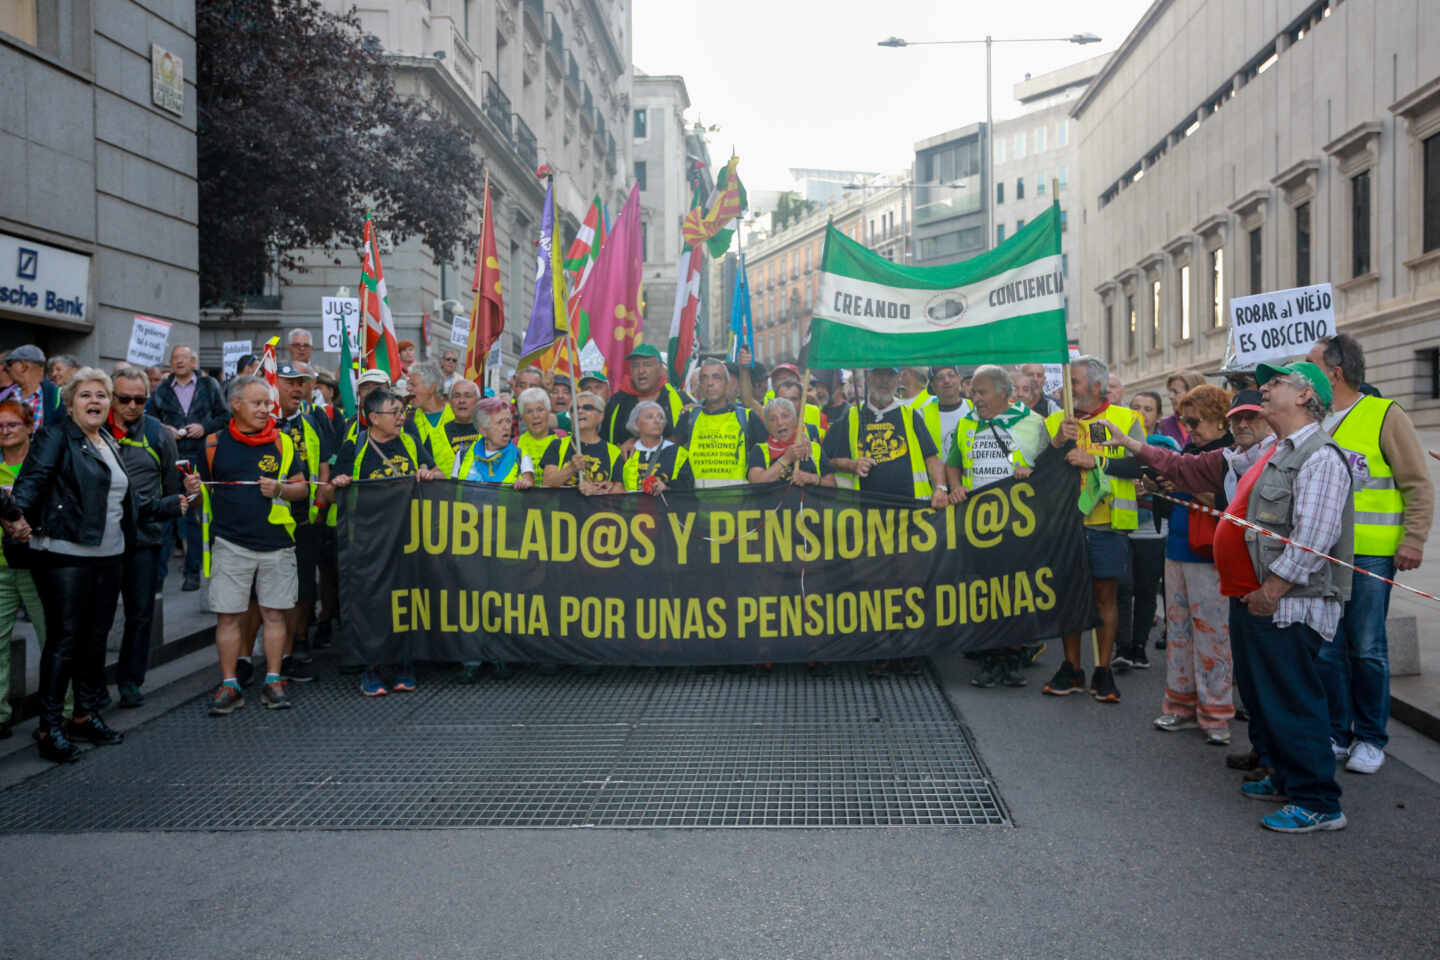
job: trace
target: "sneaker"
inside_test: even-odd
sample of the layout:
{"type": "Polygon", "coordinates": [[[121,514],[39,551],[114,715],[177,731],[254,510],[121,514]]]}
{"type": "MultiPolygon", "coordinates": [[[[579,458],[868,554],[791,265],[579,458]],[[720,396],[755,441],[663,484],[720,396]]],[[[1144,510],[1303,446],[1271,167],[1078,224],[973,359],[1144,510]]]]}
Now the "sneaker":
{"type": "Polygon", "coordinates": [[[1044,653],[1048,647],[1046,643],[1042,641],[1037,643],[1022,647],[1022,665],[1028,667],[1036,665],[1039,659],[1044,653]]]}
{"type": "Polygon", "coordinates": [[[1224,728],[1215,728],[1206,731],[1206,741],[1207,745],[1216,746],[1228,746],[1231,742],[1231,735],[1228,729],[1224,728]]]}
{"type": "Polygon", "coordinates": [[[182,586],[182,591],[187,592],[193,592],[200,590],[200,577],[198,574],[189,573],[185,574],[182,586]]]}
{"type": "Polygon", "coordinates": [[[1151,669],[1151,664],[1145,651],[1143,647],[1133,650],[1130,658],[1132,669],[1151,669]]]}
{"type": "Polygon", "coordinates": [[[1241,788],[1242,794],[1248,798],[1286,804],[1290,798],[1281,792],[1269,776],[1260,780],[1243,782],[1241,788]]]}
{"type": "Polygon", "coordinates": [[[1173,732],[1198,726],[1196,719],[1192,717],[1170,714],[1164,714],[1152,721],[1152,726],[1159,731],[1173,732]]]}
{"type": "Polygon", "coordinates": [[[1019,672],[1024,663],[1024,652],[1007,651],[1000,659],[1000,664],[1002,672],[1001,680],[1002,684],[1008,687],[1022,687],[1028,684],[1026,678],[1019,672]]]}
{"type": "Polygon", "coordinates": [[[1115,684],[1112,670],[1110,668],[1097,666],[1092,673],[1090,691],[1097,702],[1115,704],[1120,703],[1120,694],[1115,684]]]}
{"type": "Polygon", "coordinates": [[[364,696],[371,697],[384,696],[389,692],[378,672],[373,668],[368,668],[363,673],[361,679],[361,691],[364,696]]]}
{"type": "Polygon", "coordinates": [[[282,658],[282,667],[281,674],[285,680],[296,682],[307,683],[315,681],[316,676],[312,668],[292,656],[282,658]]]}
{"type": "Polygon", "coordinates": [[[973,686],[984,689],[994,688],[1004,682],[1005,668],[1003,660],[997,653],[989,652],[984,659],[979,673],[970,681],[973,686]]]}
{"type": "Polygon", "coordinates": [[[1351,746],[1343,746],[1332,738],[1330,742],[1334,758],[1338,762],[1347,760],[1351,754],[1351,746]]]}
{"type": "Polygon", "coordinates": [[[1122,672],[1127,672],[1132,668],[1133,664],[1132,660],[1124,654],[1118,653],[1111,658],[1111,668],[1116,671],[1122,672]]]}
{"type": "Polygon", "coordinates": [[[42,758],[60,764],[75,762],[80,758],[82,751],[59,730],[51,730],[49,734],[38,739],[38,750],[42,758]]]}
{"type": "Polygon", "coordinates": [[[394,692],[414,692],[417,688],[417,681],[412,668],[402,668],[396,676],[391,688],[394,692]]]}
{"type": "Polygon", "coordinates": [[[268,682],[263,685],[261,691],[261,701],[264,708],[269,710],[288,709],[292,708],[292,703],[285,689],[285,680],[268,682]]]}
{"type": "Polygon", "coordinates": [[[255,676],[255,669],[250,657],[242,657],[237,660],[236,673],[236,679],[242,688],[248,687],[253,683],[255,676]]]}
{"type": "Polygon", "coordinates": [[[1042,693],[1055,696],[1062,696],[1085,691],[1084,676],[1083,671],[1076,669],[1068,661],[1063,661],[1049,682],[1042,687],[1042,693]]]}
{"type": "Polygon", "coordinates": [[[139,685],[129,682],[119,682],[118,687],[120,696],[119,703],[120,708],[127,709],[134,709],[143,705],[145,699],[139,685]]]}
{"type": "Polygon", "coordinates": [[[1340,830],[1345,828],[1348,822],[1343,812],[1319,813],[1311,811],[1293,804],[1287,804],[1278,811],[1263,818],[1261,824],[1264,828],[1283,833],[1303,833],[1340,830]]]}
{"type": "Polygon", "coordinates": [[[96,707],[98,710],[108,709],[114,702],[107,685],[103,690],[102,696],[96,707]]]}
{"type": "Polygon", "coordinates": [[[243,707],[245,703],[243,695],[240,690],[228,684],[222,683],[217,690],[213,697],[208,711],[210,716],[223,716],[243,707]]]}
{"type": "Polygon", "coordinates": [[[466,663],[462,663],[461,671],[457,681],[463,684],[470,685],[479,683],[480,681],[483,664],[480,662],[470,662],[466,663]]]}
{"type": "Polygon", "coordinates": [[[97,711],[82,723],[71,720],[65,722],[64,733],[70,740],[81,740],[100,746],[120,744],[124,739],[124,734],[108,726],[97,711]]]}
{"type": "Polygon", "coordinates": [[[1349,758],[1345,765],[1346,771],[1365,774],[1373,774],[1379,771],[1385,760],[1384,750],[1366,741],[1356,741],[1351,750],[1349,758]]]}
{"type": "Polygon", "coordinates": [[[315,626],[311,635],[311,650],[327,649],[333,645],[332,622],[327,620],[315,626]]]}

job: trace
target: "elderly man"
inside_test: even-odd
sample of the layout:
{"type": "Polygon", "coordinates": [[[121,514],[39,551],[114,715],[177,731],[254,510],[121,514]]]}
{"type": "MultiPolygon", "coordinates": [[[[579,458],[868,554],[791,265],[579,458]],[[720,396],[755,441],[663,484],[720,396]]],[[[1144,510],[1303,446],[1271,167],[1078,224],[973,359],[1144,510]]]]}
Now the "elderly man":
{"type": "Polygon", "coordinates": [[[73,356],[65,354],[51,356],[46,365],[46,378],[60,388],[65,386],[80,367],[79,361],[73,356]]]}
{"type": "MultiPolygon", "coordinates": [[[[287,638],[281,672],[287,680],[306,683],[316,678],[304,660],[309,648],[311,622],[314,618],[317,595],[317,574],[324,545],[322,513],[327,511],[329,490],[320,486],[310,486],[306,500],[293,502],[295,556],[298,578],[298,597],[296,605],[286,612],[287,638]]],[[[304,463],[308,477],[327,480],[330,434],[317,419],[325,416],[321,411],[305,411],[303,404],[309,392],[310,376],[308,365],[281,363],[277,373],[280,408],[278,428],[290,437],[298,460],[304,463]]]]}
{"type": "MultiPolygon", "coordinates": [[[[194,464],[200,459],[204,448],[204,438],[209,434],[224,429],[231,416],[219,384],[198,370],[194,351],[184,344],[173,347],[171,354],[171,375],[152,391],[146,411],[169,427],[175,436],[179,457],[194,464]]],[[[198,511],[191,510],[178,520],[186,545],[183,591],[199,590],[202,547],[198,511]]],[[[162,570],[168,570],[169,552],[174,539],[167,536],[162,557],[162,570]]]]}
{"type": "MultiPolygon", "coordinates": [[[[148,379],[141,368],[127,367],[114,371],[110,428],[120,445],[121,461],[135,494],[149,500],[179,494],[180,475],[175,466],[178,455],[174,435],[161,421],[145,413],[149,390],[148,379]]],[[[162,547],[170,527],[167,521],[140,521],[126,546],[122,583],[125,617],[116,674],[120,708],[135,708],[144,704],[143,687],[150,657],[150,646],[156,594],[162,582],[162,547]]]]}
{"type": "Polygon", "coordinates": [[[574,394],[571,378],[564,374],[555,373],[549,387],[552,415],[555,419],[556,428],[568,432],[573,432],[571,412],[574,394]]]}
{"type": "Polygon", "coordinates": [[[1019,369],[1030,382],[1034,403],[1027,401],[1027,405],[1038,414],[1043,417],[1048,417],[1061,407],[1045,393],[1046,375],[1045,363],[1028,363],[1020,365],[1019,369]]]}
{"type": "Polygon", "coordinates": [[[604,401],[608,402],[611,393],[608,379],[602,371],[584,371],[577,385],[580,391],[596,394],[604,401]]]}
{"type": "Polygon", "coordinates": [[[1351,587],[1351,572],[1320,557],[1321,552],[1349,563],[1353,555],[1354,511],[1347,455],[1320,424],[1333,403],[1329,378],[1317,365],[1304,361],[1286,366],[1258,366],[1264,416],[1276,433],[1276,442],[1241,479],[1227,511],[1278,533],[1284,540],[1229,523],[1221,523],[1214,537],[1214,557],[1223,595],[1230,598],[1231,640],[1247,651],[1243,666],[1237,658],[1236,679],[1253,717],[1261,720],[1272,775],[1240,786],[1246,797],[1286,804],[1261,822],[1268,829],[1289,833],[1342,829],[1347,822],[1338,802],[1342,791],[1335,779],[1336,758],[1331,749],[1328,706],[1318,660],[1323,646],[1334,641],[1351,587]]]}
{"type": "Polygon", "coordinates": [[[639,344],[627,357],[631,382],[635,391],[615,390],[606,406],[601,434],[608,442],[615,443],[627,452],[633,448],[636,439],[628,433],[627,425],[630,413],[639,402],[646,400],[658,402],[666,417],[664,434],[668,438],[672,436],[685,408],[694,404],[694,400],[666,381],[664,365],[656,348],[649,344],[639,344]]]}
{"type": "Polygon", "coordinates": [[[448,394],[456,381],[463,378],[458,370],[459,366],[460,352],[458,347],[454,345],[445,345],[440,348],[439,355],[439,365],[445,378],[444,385],[444,391],[448,394]]]}
{"type": "Polygon", "coordinates": [[[444,374],[438,362],[428,360],[415,363],[410,369],[408,379],[415,401],[408,427],[415,435],[429,444],[434,455],[436,468],[448,476],[453,463],[453,453],[448,440],[444,440],[446,426],[455,420],[455,414],[448,404],[444,391],[444,374]]]}
{"type": "Polygon", "coordinates": [[[1118,628],[1118,586],[1131,580],[1129,532],[1138,527],[1138,501],[1134,482],[1104,473],[1107,462],[1127,456],[1124,448],[1113,444],[1106,429],[1144,441],[1143,427],[1134,412],[1109,401],[1109,370],[1104,362],[1093,356],[1081,356],[1071,363],[1072,392],[1078,418],[1066,418],[1063,410],[1052,413],[1045,421],[1055,447],[1066,449],[1066,462],[1083,472],[1082,499],[1089,507],[1084,523],[1092,586],[1102,624],[1095,630],[1097,661],[1087,688],[1081,657],[1081,634],[1077,632],[1063,636],[1065,658],[1054,676],[1041,690],[1050,696],[1087,691],[1100,703],[1118,703],[1121,698],[1110,667],[1118,628]]]}
{"type": "Polygon", "coordinates": [[[929,401],[932,395],[927,388],[930,380],[930,371],[929,367],[913,366],[900,368],[900,374],[897,395],[903,404],[917,408],[929,401]]]}
{"type": "Polygon", "coordinates": [[[1108,398],[1110,402],[1121,406],[1125,406],[1125,394],[1123,384],[1119,376],[1112,372],[1109,376],[1108,381],[1108,398]]]}
{"type": "Polygon", "coordinates": [[[6,372],[13,381],[12,396],[30,407],[33,418],[32,432],[36,433],[46,425],[66,419],[69,415],[62,404],[59,388],[45,377],[45,355],[39,348],[31,344],[25,344],[9,351],[4,358],[6,372]]]}
{"type": "Polygon", "coordinates": [[[838,472],[837,485],[928,501],[933,509],[943,509],[949,505],[949,490],[936,445],[919,414],[901,403],[895,394],[900,372],[896,367],[871,368],[867,375],[867,401],[863,406],[851,407],[842,421],[831,425],[822,447],[838,472]]]}
{"type": "Polygon", "coordinates": [[[311,333],[303,328],[295,328],[288,333],[288,352],[292,364],[309,364],[313,350],[313,343],[311,333]]]}
{"type": "MultiPolygon", "coordinates": [[[[923,404],[913,407],[920,411],[940,453],[941,462],[946,462],[955,445],[956,430],[963,419],[974,414],[970,398],[973,394],[973,378],[962,377],[958,367],[951,365],[942,365],[932,368],[929,390],[930,399],[923,404]]],[[[1010,382],[1008,376],[1002,373],[1006,383],[1010,382]]]]}
{"type": "MultiPolygon", "coordinates": [[[[1390,580],[1397,571],[1413,570],[1420,565],[1435,506],[1434,491],[1422,448],[1412,422],[1395,401],[1360,393],[1365,376],[1365,355],[1359,343],[1349,333],[1321,339],[1306,358],[1324,371],[1333,392],[1333,411],[1322,424],[1347,455],[1353,477],[1355,566],[1390,580]]],[[[1386,625],[1391,583],[1358,574],[1334,642],[1321,647],[1320,669],[1329,705],[1333,749],[1352,773],[1377,773],[1384,761],[1390,698],[1386,625]]]]}
{"type": "Polygon", "coordinates": [[[219,485],[203,488],[205,571],[210,580],[210,606],[218,615],[216,638],[222,681],[211,700],[210,715],[222,717],[245,705],[237,670],[238,658],[251,638],[242,637],[241,624],[250,608],[252,591],[260,609],[267,672],[260,699],[267,710],[291,707],[281,667],[287,640],[285,612],[296,605],[297,579],[294,543],[295,519],[288,502],[304,502],[309,494],[305,461],[296,455],[294,443],[272,422],[270,392],[265,380],[251,376],[237,378],[230,391],[233,418],[222,428],[205,437],[197,473],[186,477],[187,493],[202,493],[201,480],[219,485]]]}
{"type": "Polygon", "coordinates": [[[756,414],[729,400],[729,375],[725,364],[717,358],[710,357],[701,361],[696,374],[702,404],[685,412],[675,427],[674,441],[688,449],[690,466],[697,488],[744,484],[747,474],[747,455],[752,445],[763,442],[766,437],[765,428],[756,414]]]}
{"type": "MultiPolygon", "coordinates": [[[[459,450],[462,445],[472,443],[479,438],[480,433],[474,423],[474,415],[477,405],[481,398],[480,388],[474,381],[457,377],[449,392],[449,406],[454,418],[444,425],[443,442],[450,446],[452,453],[459,450]]],[[[443,440],[435,436],[433,445],[438,446],[443,440]]]]}

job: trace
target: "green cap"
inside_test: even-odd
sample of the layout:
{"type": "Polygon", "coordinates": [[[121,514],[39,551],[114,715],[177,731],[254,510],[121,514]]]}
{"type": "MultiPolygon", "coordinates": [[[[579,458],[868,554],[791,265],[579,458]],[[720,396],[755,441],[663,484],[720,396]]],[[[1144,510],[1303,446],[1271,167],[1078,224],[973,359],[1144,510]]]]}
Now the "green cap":
{"type": "Polygon", "coordinates": [[[1328,378],[1319,366],[1310,361],[1298,361],[1287,366],[1262,363],[1257,366],[1256,373],[1257,384],[1261,385],[1278,376],[1292,375],[1301,378],[1313,388],[1317,396],[1328,406],[1333,402],[1333,390],[1328,378]]]}
{"type": "Polygon", "coordinates": [[[588,381],[595,381],[607,384],[609,383],[608,379],[603,372],[595,370],[583,372],[578,382],[582,384],[588,381]]]}
{"type": "Polygon", "coordinates": [[[654,345],[648,344],[639,344],[627,355],[627,359],[634,359],[642,357],[646,357],[660,359],[660,354],[658,350],[654,345]]]}

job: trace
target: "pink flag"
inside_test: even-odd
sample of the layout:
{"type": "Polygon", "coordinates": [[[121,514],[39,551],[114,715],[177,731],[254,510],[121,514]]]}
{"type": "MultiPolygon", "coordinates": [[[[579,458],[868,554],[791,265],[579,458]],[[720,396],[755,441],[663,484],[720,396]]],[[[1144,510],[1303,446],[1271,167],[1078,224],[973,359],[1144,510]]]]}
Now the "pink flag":
{"type": "Polygon", "coordinates": [[[588,313],[591,338],[605,358],[609,378],[612,384],[624,382],[628,369],[627,357],[635,347],[642,327],[638,304],[643,255],[638,183],[633,187],[591,269],[589,277],[578,296],[578,307],[588,313]]]}

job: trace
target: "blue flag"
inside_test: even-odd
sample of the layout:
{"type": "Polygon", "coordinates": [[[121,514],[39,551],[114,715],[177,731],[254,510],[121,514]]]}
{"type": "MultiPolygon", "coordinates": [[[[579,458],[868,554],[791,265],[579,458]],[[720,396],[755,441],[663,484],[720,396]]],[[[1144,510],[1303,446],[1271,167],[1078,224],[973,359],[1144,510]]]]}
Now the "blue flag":
{"type": "Polygon", "coordinates": [[[731,342],[728,358],[732,361],[737,359],[739,348],[744,347],[750,350],[753,359],[754,354],[753,327],[748,280],[746,272],[744,254],[740,253],[730,316],[731,342]]]}

